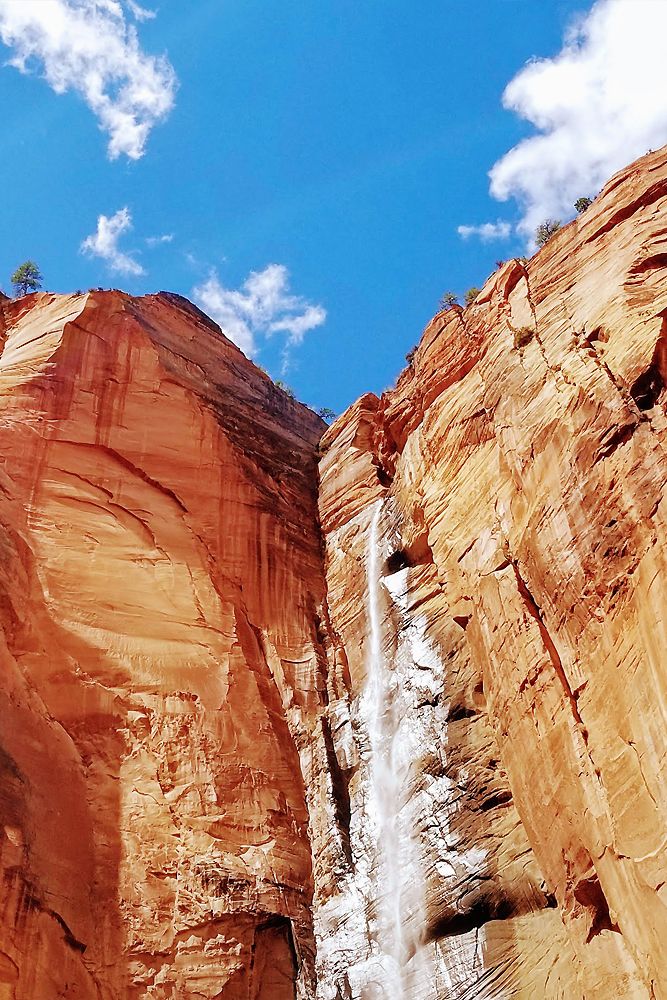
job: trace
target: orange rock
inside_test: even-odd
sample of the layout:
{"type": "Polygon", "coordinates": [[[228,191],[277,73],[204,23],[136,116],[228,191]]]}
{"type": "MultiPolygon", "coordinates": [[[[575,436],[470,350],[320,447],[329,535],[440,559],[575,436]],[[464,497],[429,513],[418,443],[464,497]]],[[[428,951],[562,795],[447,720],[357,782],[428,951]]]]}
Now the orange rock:
{"type": "Polygon", "coordinates": [[[401,788],[395,804],[404,934],[416,953],[404,968],[406,996],[634,997],[667,997],[665,884],[667,671],[666,460],[667,344],[667,150],[648,155],[615,177],[583,215],[556,234],[528,264],[511,260],[490,278],[473,306],[439,314],[427,328],[408,369],[372,410],[353,406],[326,435],[319,510],[327,535],[328,611],[351,677],[350,690],[330,699],[329,709],[350,802],[350,862],[346,875],[315,884],[320,993],[328,1000],[348,981],[355,998],[386,974],[382,966],[382,830],[373,814],[373,766],[364,703],[369,696],[368,529],[382,495],[379,589],[387,682],[383,708],[401,788]],[[345,461],[353,440],[354,454],[351,475],[345,461]]]}
{"type": "Polygon", "coordinates": [[[323,593],[316,509],[315,447],[323,425],[308,409],[284,396],[190,303],[165,293],[137,300],[114,292],[71,297],[39,295],[4,306],[7,338],[0,364],[0,453],[2,457],[2,730],[1,855],[5,882],[0,948],[0,977],[15,1000],[49,1000],[57,995],[87,997],[291,997],[312,988],[311,858],[297,736],[319,703],[314,604],[323,593]]]}
{"type": "Polygon", "coordinates": [[[315,415],[280,391],[190,303],[167,293],[135,299],[118,292],[0,299],[0,864],[0,997],[12,1000],[162,1000],[193,996],[224,1000],[425,1000],[476,997],[660,1000],[667,997],[665,871],[667,649],[665,540],[667,317],[667,150],[621,171],[580,218],[556,234],[530,262],[509,261],[491,277],[472,306],[436,315],[394,391],[363,397],[327,431],[315,415]]]}

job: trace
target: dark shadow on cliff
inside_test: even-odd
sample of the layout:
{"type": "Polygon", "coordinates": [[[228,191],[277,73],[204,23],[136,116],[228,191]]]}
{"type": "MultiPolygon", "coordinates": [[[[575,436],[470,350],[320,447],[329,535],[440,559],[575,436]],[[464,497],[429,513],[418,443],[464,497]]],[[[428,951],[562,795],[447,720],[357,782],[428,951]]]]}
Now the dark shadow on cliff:
{"type": "Polygon", "coordinates": [[[49,614],[28,547],[15,529],[17,506],[9,504],[5,494],[0,502],[0,543],[3,553],[0,577],[1,670],[0,713],[0,865],[3,887],[0,922],[0,983],[7,983],[12,1000],[76,996],[86,1000],[101,1000],[102,996],[123,995],[126,976],[118,896],[120,806],[118,793],[124,714],[100,711],[93,686],[85,674],[100,653],[57,625],[49,614]]]}

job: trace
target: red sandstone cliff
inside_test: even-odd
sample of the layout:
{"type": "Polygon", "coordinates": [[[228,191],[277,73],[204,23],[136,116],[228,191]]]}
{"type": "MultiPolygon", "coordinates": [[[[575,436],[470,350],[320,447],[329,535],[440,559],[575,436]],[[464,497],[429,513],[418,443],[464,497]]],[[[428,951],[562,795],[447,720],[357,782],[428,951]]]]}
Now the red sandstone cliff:
{"type": "Polygon", "coordinates": [[[323,425],[309,410],[284,396],[188,302],[163,294],[138,300],[114,292],[72,297],[37,295],[4,306],[5,345],[0,362],[1,681],[0,844],[3,878],[0,968],[0,995],[21,1000],[140,997],[292,998],[297,977],[301,995],[312,995],[311,860],[304,789],[294,735],[318,702],[315,603],[321,594],[320,543],[317,527],[314,449],[323,425]]]}
{"type": "Polygon", "coordinates": [[[665,965],[667,641],[665,588],[667,152],[662,150],[618,174],[586,212],[526,264],[512,260],[490,278],[474,306],[437,315],[393,391],[363,397],[327,431],[310,411],[284,396],[186,300],[163,294],[135,300],[119,292],[0,301],[0,968],[1,1000],[168,1000],[190,997],[224,1000],[442,1000],[667,998],[665,965]]]}
{"type": "Polygon", "coordinates": [[[650,998],[667,996],[667,848],[667,579],[666,510],[667,152],[663,150],[619,173],[580,218],[560,232],[527,264],[511,260],[489,279],[473,307],[440,313],[427,328],[410,366],[382,399],[367,395],[338,420],[322,441],[320,508],[326,538],[329,610],[348,679],[328,708],[350,799],[351,860],[344,877],[318,883],[315,909],[324,997],[372,994],[373,982],[391,982],[391,910],[381,900],[392,887],[380,876],[382,827],[372,813],[374,776],[364,701],[369,691],[369,534],[374,518],[381,518],[379,592],[384,663],[389,665],[383,707],[400,784],[395,803],[405,920],[402,930],[405,996],[470,998],[521,997],[650,998]],[[409,902],[420,879],[421,907],[409,902]],[[365,906],[365,928],[354,914],[365,906]]]}

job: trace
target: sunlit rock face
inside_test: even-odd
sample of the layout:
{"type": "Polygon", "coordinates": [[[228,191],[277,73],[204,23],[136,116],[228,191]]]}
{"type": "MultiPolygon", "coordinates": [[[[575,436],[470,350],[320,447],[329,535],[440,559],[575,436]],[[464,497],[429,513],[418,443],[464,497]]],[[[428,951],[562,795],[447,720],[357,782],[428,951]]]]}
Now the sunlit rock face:
{"type": "Polygon", "coordinates": [[[311,411],[287,398],[186,301],[165,294],[136,300],[114,292],[72,297],[38,295],[5,305],[0,366],[0,615],[1,621],[0,842],[3,888],[0,915],[0,997],[12,1000],[182,998],[289,1000],[313,996],[312,865],[298,743],[320,701],[316,605],[322,594],[321,549],[316,517],[315,447],[323,426],[311,411]]]}
{"type": "Polygon", "coordinates": [[[366,394],[326,432],[314,414],[279,391],[193,305],[167,293],[135,299],[117,292],[0,301],[0,1000],[506,1000],[660,1000],[667,997],[665,886],[667,659],[664,490],[667,479],[667,154],[663,150],[617,175],[587,211],[529,262],[509,261],[489,279],[474,306],[439,314],[427,328],[408,370],[382,399],[366,394]]]}
{"type": "Polygon", "coordinates": [[[426,330],[410,366],[382,399],[366,395],[335,423],[322,442],[320,510],[325,539],[332,669],[327,714],[333,749],[332,806],[326,818],[313,817],[313,840],[327,864],[316,865],[315,928],[318,941],[318,996],[324,1000],[386,998],[666,998],[667,854],[667,602],[665,492],[667,477],[667,154],[661,150],[617,175],[588,210],[529,262],[509,261],[490,278],[473,307],[440,313],[426,330]],[[380,642],[385,680],[378,694],[373,642],[380,642]],[[373,747],[393,764],[393,784],[378,769],[373,747]]]}

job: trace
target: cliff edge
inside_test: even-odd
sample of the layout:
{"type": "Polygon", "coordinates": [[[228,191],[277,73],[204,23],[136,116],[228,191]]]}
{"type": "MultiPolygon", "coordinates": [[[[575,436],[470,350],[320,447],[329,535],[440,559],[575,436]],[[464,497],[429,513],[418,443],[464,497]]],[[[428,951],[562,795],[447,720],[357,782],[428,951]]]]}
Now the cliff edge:
{"type": "Polygon", "coordinates": [[[667,149],[620,171],[585,212],[528,261],[508,261],[487,281],[474,305],[437,314],[392,391],[362,397],[330,427],[281,391],[187,300],[165,293],[134,299],[120,291],[0,300],[0,948],[0,997],[7,1000],[170,1000],[189,997],[211,1000],[658,1000],[667,998],[666,920],[667,720],[666,525],[667,441],[667,149]]]}
{"type": "Polygon", "coordinates": [[[350,798],[351,863],[344,882],[326,879],[319,891],[320,957],[326,997],[363,996],[378,980],[390,991],[392,961],[403,966],[403,996],[473,998],[518,997],[667,997],[664,939],[667,934],[665,822],[667,815],[667,551],[665,489],[667,478],[667,151],[651,153],[613,178],[586,212],[562,230],[530,261],[509,260],[488,280],[473,306],[440,312],[427,328],[410,363],[391,392],[363,398],[336,422],[322,440],[320,511],[326,542],[330,618],[346,663],[347,688],[328,707],[350,798]],[[380,699],[384,747],[395,773],[392,832],[378,810],[369,698],[377,700],[371,644],[373,587],[386,677],[380,699]],[[380,564],[372,579],[369,542],[375,521],[380,564]],[[402,927],[392,914],[391,895],[405,899],[402,927]],[[392,853],[402,873],[398,885],[386,881],[392,853]],[[358,905],[364,905],[375,934],[358,924],[358,905]]]}
{"type": "Polygon", "coordinates": [[[204,315],[179,297],[162,294],[135,300],[117,291],[69,297],[38,294],[4,305],[4,348],[0,361],[2,700],[0,823],[3,892],[0,944],[0,993],[18,1000],[51,1000],[55,997],[220,997],[280,1000],[313,990],[312,884],[307,805],[299,761],[298,732],[319,703],[315,603],[323,591],[316,499],[315,448],[323,426],[314,414],[279,391],[204,315]]]}

